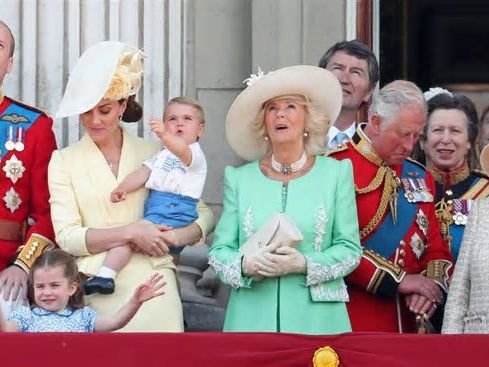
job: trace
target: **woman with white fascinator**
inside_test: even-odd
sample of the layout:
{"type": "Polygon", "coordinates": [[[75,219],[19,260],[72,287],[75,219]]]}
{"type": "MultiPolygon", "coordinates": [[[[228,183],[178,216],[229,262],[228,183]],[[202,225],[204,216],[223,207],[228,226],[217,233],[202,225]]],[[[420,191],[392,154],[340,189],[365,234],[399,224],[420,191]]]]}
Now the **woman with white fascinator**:
{"type": "Polygon", "coordinates": [[[209,254],[209,261],[222,281],[232,287],[224,325],[224,331],[256,331],[330,334],[351,331],[350,324],[345,304],[349,298],[343,278],[357,266],[361,256],[351,163],[320,156],[327,130],[340,111],[342,94],[337,78],[327,70],[312,66],[301,65],[289,67],[250,78],[248,86],[236,99],[230,108],[226,122],[226,134],[229,145],[241,158],[252,162],[237,168],[227,167],[225,171],[223,210],[209,254]]]}
{"type": "Polygon", "coordinates": [[[128,133],[120,123],[138,121],[142,116],[142,109],[134,98],[141,85],[143,53],[137,49],[121,42],[106,41],[96,44],[85,51],[76,64],[70,75],[66,90],[57,113],[56,118],[79,115],[86,133],[80,141],[53,154],[48,173],[52,219],[58,245],[64,250],[77,257],[80,271],[88,276],[100,274],[107,250],[130,244],[133,250],[130,260],[117,275],[117,286],[113,294],[95,294],[88,296],[90,305],[100,314],[111,314],[127,301],[136,285],[156,271],[162,274],[166,282],[165,296],[144,304],[138,314],[122,331],[183,331],[182,307],[177,287],[174,264],[167,247],[195,243],[212,229],[213,221],[212,212],[204,205],[198,206],[199,220],[184,228],[172,229],[141,220],[147,189],[141,189],[129,195],[125,201],[117,204],[111,202],[110,193],[126,176],[140,166],[142,162],[154,155],[160,148],[159,143],[146,141],[128,133]]]}

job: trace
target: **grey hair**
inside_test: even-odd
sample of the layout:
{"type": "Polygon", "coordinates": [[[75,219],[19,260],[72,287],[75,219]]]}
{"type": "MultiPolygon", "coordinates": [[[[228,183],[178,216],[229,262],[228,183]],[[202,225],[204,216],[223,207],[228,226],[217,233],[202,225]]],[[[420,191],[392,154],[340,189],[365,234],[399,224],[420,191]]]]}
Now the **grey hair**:
{"type": "Polygon", "coordinates": [[[290,98],[295,100],[305,108],[306,114],[305,128],[307,132],[307,137],[304,138],[304,146],[305,152],[309,155],[316,155],[320,154],[324,151],[325,141],[325,137],[329,126],[329,122],[325,116],[319,112],[319,109],[306,96],[300,95],[284,95],[282,96],[278,96],[263,103],[259,112],[254,120],[253,119],[252,126],[258,140],[265,141],[267,148],[267,153],[271,153],[272,146],[269,140],[265,139],[267,136],[266,126],[264,121],[265,117],[265,109],[269,103],[278,99],[290,98]]]}
{"type": "Polygon", "coordinates": [[[382,87],[374,96],[372,104],[369,109],[369,116],[376,114],[382,117],[384,123],[382,124],[383,128],[390,123],[393,122],[393,118],[398,114],[401,109],[408,106],[413,108],[422,110],[426,115],[427,105],[422,92],[420,88],[410,81],[402,80],[396,80],[382,87]]]}

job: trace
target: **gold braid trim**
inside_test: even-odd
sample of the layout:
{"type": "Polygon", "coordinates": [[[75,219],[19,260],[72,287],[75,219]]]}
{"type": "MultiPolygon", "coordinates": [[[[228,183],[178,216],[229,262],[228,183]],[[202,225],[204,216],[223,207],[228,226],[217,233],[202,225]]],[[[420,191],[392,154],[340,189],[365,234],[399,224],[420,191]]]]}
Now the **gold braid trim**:
{"type": "Polygon", "coordinates": [[[431,279],[437,283],[446,293],[448,290],[449,270],[453,265],[450,261],[446,260],[433,260],[428,263],[425,276],[431,279]]]}
{"type": "Polygon", "coordinates": [[[387,168],[385,166],[381,166],[377,171],[376,175],[373,179],[367,186],[363,188],[358,188],[355,184],[355,192],[358,194],[363,194],[371,192],[377,189],[382,183],[387,172],[387,168]]]}
{"type": "Polygon", "coordinates": [[[394,280],[399,284],[405,275],[405,271],[397,265],[391,261],[381,256],[381,255],[370,249],[363,249],[363,258],[369,261],[377,267],[376,273],[368,286],[371,291],[378,288],[384,276],[381,273],[377,274],[378,271],[385,272],[391,275],[394,280]]]}
{"type": "Polygon", "coordinates": [[[39,234],[34,233],[30,237],[19,253],[14,263],[28,273],[35,260],[39,257],[44,250],[51,247],[54,247],[54,244],[47,238],[39,234]]]}
{"type": "MultiPolygon", "coordinates": [[[[369,185],[361,190],[367,190],[371,186],[376,186],[377,182],[373,183],[379,176],[379,171],[383,169],[382,177],[384,180],[384,187],[381,198],[379,206],[375,214],[368,224],[360,230],[360,238],[363,239],[369,235],[377,226],[380,222],[386,211],[392,195],[396,190],[399,184],[399,182],[396,176],[394,171],[385,167],[380,167],[376,176],[369,185]]],[[[379,184],[377,188],[381,185],[379,184]]]]}
{"type": "Polygon", "coordinates": [[[441,232],[443,238],[448,244],[450,250],[452,243],[452,237],[450,233],[450,226],[453,222],[453,218],[451,214],[451,206],[446,202],[443,197],[435,206],[436,211],[436,215],[440,224],[441,232]]]}

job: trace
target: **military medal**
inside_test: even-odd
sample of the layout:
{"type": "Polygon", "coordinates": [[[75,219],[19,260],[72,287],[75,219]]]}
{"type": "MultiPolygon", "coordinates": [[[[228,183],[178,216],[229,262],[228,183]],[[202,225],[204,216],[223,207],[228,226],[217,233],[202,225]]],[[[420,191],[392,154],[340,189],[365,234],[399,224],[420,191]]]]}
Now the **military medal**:
{"type": "Polygon", "coordinates": [[[468,215],[470,207],[472,203],[472,201],[471,200],[459,199],[454,199],[453,202],[452,206],[453,210],[452,209],[454,223],[457,225],[464,225],[464,227],[467,223],[468,215]]]}
{"type": "Polygon", "coordinates": [[[426,246],[420,236],[416,233],[414,233],[411,238],[410,242],[410,246],[416,257],[419,260],[424,253],[426,248],[426,246]]]}
{"type": "Polygon", "coordinates": [[[422,210],[420,209],[417,214],[416,218],[416,222],[418,226],[425,236],[426,236],[429,228],[429,223],[428,219],[422,210]]]}
{"type": "Polygon", "coordinates": [[[15,145],[14,140],[14,126],[11,125],[7,127],[7,137],[4,146],[7,151],[9,151],[13,150],[15,145]]]}
{"type": "Polygon", "coordinates": [[[410,179],[403,178],[401,181],[403,187],[404,193],[404,195],[407,200],[407,201],[411,203],[416,202],[416,198],[415,191],[412,187],[412,185],[410,179]]]}
{"type": "Polygon", "coordinates": [[[426,185],[426,181],[422,178],[417,178],[418,184],[421,192],[424,199],[424,202],[432,202],[433,200],[433,196],[430,191],[426,185]]]}
{"type": "Polygon", "coordinates": [[[10,188],[6,193],[3,199],[7,208],[9,209],[11,213],[15,212],[20,206],[22,202],[18,194],[14,189],[15,188],[10,188]]]}
{"type": "Polygon", "coordinates": [[[17,128],[16,141],[14,145],[15,150],[19,152],[23,151],[25,147],[24,144],[24,128],[20,126],[17,128]]]}
{"type": "Polygon", "coordinates": [[[23,175],[24,170],[25,172],[25,167],[23,166],[23,162],[18,159],[15,155],[12,155],[6,162],[4,168],[3,166],[3,171],[6,173],[6,177],[10,179],[14,183],[16,183],[23,175]]]}

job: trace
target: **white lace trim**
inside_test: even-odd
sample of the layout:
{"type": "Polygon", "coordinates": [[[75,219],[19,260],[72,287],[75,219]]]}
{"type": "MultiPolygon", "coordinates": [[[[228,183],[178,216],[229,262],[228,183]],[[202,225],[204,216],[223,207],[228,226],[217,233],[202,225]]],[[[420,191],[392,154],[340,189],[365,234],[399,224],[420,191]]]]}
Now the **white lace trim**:
{"type": "Polygon", "coordinates": [[[360,260],[360,256],[352,256],[348,257],[343,261],[328,267],[321,264],[315,262],[307,256],[305,256],[307,267],[306,286],[315,286],[328,281],[342,277],[348,274],[358,265],[360,260]]]}
{"type": "Polygon", "coordinates": [[[314,238],[313,247],[315,251],[320,252],[322,247],[323,239],[325,232],[325,227],[328,220],[326,211],[325,207],[322,203],[318,210],[316,217],[316,222],[314,226],[314,234],[315,234],[314,238]]]}
{"type": "Polygon", "coordinates": [[[245,234],[247,240],[251,237],[254,232],[254,214],[252,209],[251,206],[249,206],[244,217],[243,222],[243,231],[245,234]]]}
{"type": "Polygon", "coordinates": [[[219,261],[215,255],[210,255],[208,260],[209,265],[213,267],[216,273],[223,282],[229,285],[234,288],[240,288],[245,286],[244,279],[241,272],[241,256],[237,256],[235,260],[228,264],[227,265],[219,261]]]}
{"type": "Polygon", "coordinates": [[[328,288],[323,284],[313,286],[309,287],[314,301],[328,301],[349,302],[349,297],[346,285],[342,282],[340,289],[334,290],[328,288]]]}

